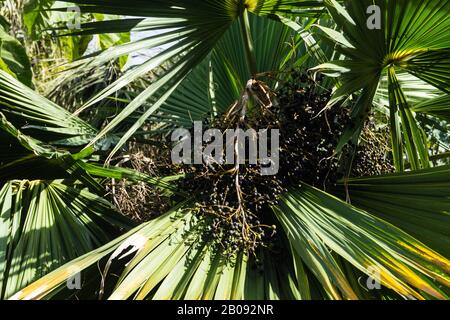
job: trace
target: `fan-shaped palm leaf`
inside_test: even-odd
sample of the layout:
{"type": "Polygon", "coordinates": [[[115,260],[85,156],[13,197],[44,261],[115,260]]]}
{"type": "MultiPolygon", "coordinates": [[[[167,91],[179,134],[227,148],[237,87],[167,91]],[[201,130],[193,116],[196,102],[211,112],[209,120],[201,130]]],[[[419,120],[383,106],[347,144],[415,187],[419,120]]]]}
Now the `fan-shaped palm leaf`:
{"type": "Polygon", "coordinates": [[[10,181],[4,185],[0,192],[0,296],[5,299],[31,282],[41,277],[57,267],[111,240],[114,234],[118,234],[119,228],[129,228],[131,223],[114,211],[108,202],[90,192],[55,181],[51,182],[35,181],[10,181]]]}
{"type": "Polygon", "coordinates": [[[96,134],[96,130],[84,121],[77,117],[73,117],[68,111],[52,102],[21,83],[8,74],[0,70],[0,112],[4,114],[13,125],[26,133],[31,133],[34,138],[40,139],[46,142],[55,142],[58,140],[67,140],[61,144],[80,146],[85,144],[96,134]]]}
{"type": "Polygon", "coordinates": [[[406,100],[404,90],[399,83],[397,75],[399,71],[407,72],[446,93],[449,91],[449,65],[448,55],[450,43],[446,32],[450,26],[446,16],[450,8],[450,3],[435,0],[419,1],[356,1],[346,3],[346,9],[334,0],[326,0],[325,2],[330,13],[343,33],[324,27],[318,26],[328,38],[336,43],[336,49],[346,58],[317,66],[316,69],[330,74],[340,74],[342,84],[336,89],[330,105],[350,94],[363,90],[362,95],[353,109],[353,123],[343,138],[338,151],[351,139],[357,142],[362,126],[370,111],[373,100],[384,72],[388,73],[392,141],[394,160],[397,170],[404,171],[404,156],[405,150],[412,169],[425,168],[429,166],[429,160],[426,151],[426,142],[411,111],[411,102],[406,100]],[[380,9],[380,28],[369,28],[367,10],[371,5],[377,5],[380,9]]]}
{"type": "MultiPolygon", "coordinates": [[[[404,298],[424,299],[432,297],[445,300],[448,292],[442,286],[449,287],[449,261],[395,226],[416,234],[426,229],[428,233],[420,234],[422,239],[439,250],[446,247],[442,242],[429,241],[429,236],[442,237],[447,224],[438,229],[433,226],[415,227],[413,217],[400,221],[394,217],[399,214],[413,214],[408,203],[408,190],[418,190],[414,183],[423,183],[429,186],[426,197],[436,199],[434,206],[429,208],[424,214],[433,215],[443,223],[447,215],[449,185],[445,183],[447,168],[425,170],[412,174],[397,174],[351,181],[351,198],[363,207],[389,221],[382,220],[374,215],[345,203],[322,191],[304,185],[284,195],[279,206],[274,208],[274,212],[281,225],[285,235],[280,238],[284,249],[282,253],[265,249],[257,252],[258,265],[253,256],[241,254],[227,261],[219,249],[202,236],[208,226],[195,214],[189,202],[182,203],[165,215],[141,226],[107,245],[73,261],[41,279],[13,296],[19,299],[50,297],[64,288],[64,284],[72,269],[89,271],[99,260],[107,264],[103,277],[94,278],[94,288],[103,288],[105,283],[116,283],[103,293],[110,299],[143,298],[164,299],[240,299],[251,298],[264,299],[313,298],[350,299],[367,298],[367,293],[360,292],[355,275],[356,270],[371,277],[373,269],[377,270],[382,284],[404,298]],[[391,181],[393,190],[395,181],[402,184],[399,201],[374,202],[371,195],[356,190],[383,188],[390,185],[382,183],[387,180],[391,181]],[[117,283],[109,277],[108,269],[117,263],[126,264],[117,283]],[[349,272],[338,256],[345,260],[353,271],[349,272]],[[284,262],[274,267],[274,258],[284,262]],[[257,271],[262,262],[263,273],[257,271]],[[45,283],[53,284],[42,289],[45,283]]],[[[94,291],[79,292],[91,298],[94,291]]],[[[70,295],[67,291],[62,297],[70,295]]]]}
{"type": "MultiPolygon", "coordinates": [[[[350,179],[341,184],[342,190],[347,186],[350,199],[353,204],[374,213],[379,217],[399,227],[447,257],[450,256],[449,246],[450,242],[450,217],[449,213],[450,207],[449,188],[450,182],[450,166],[444,166],[403,174],[397,174],[375,177],[367,177],[350,179]]],[[[344,191],[340,193],[344,198],[344,191]]]]}
{"type": "MultiPolygon", "coordinates": [[[[221,38],[233,24],[239,20],[243,29],[243,35],[246,40],[244,48],[248,58],[249,65],[255,65],[248,69],[246,78],[250,78],[252,73],[265,70],[251,70],[256,68],[256,60],[252,57],[254,53],[249,35],[247,12],[265,15],[278,13],[283,14],[292,13],[301,8],[309,8],[305,13],[312,7],[320,8],[324,6],[321,1],[253,1],[249,0],[235,1],[217,1],[213,0],[203,1],[155,1],[144,3],[137,1],[130,1],[125,8],[119,1],[78,0],[73,2],[79,5],[83,12],[94,12],[132,16],[150,17],[146,19],[124,19],[115,21],[114,32],[121,32],[131,31],[136,32],[159,30],[158,34],[108,49],[89,62],[84,68],[93,68],[111,60],[138,50],[155,48],[165,44],[167,48],[137,67],[132,69],[110,86],[86,103],[82,110],[107,97],[114,92],[166,62],[170,62],[170,66],[147,88],[141,93],[116,117],[102,130],[94,141],[99,139],[128,117],[150,99],[152,104],[123,136],[113,153],[117,151],[145,122],[152,115],[160,108],[186,76],[192,72],[211,52],[221,38]]],[[[82,26],[83,30],[74,34],[98,34],[110,32],[111,21],[104,21],[82,26]]]]}

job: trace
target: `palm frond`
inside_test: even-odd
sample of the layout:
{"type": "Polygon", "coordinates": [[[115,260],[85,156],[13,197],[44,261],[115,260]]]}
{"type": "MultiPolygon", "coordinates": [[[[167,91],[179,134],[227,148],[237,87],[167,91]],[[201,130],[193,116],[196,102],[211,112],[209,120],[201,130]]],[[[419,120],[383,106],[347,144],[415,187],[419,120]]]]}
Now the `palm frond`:
{"type": "MultiPolygon", "coordinates": [[[[185,127],[189,127],[193,121],[203,120],[208,114],[215,115],[225,112],[231,104],[239,98],[246,83],[251,77],[250,67],[245,58],[244,42],[238,21],[236,21],[217,43],[212,52],[203,62],[194,69],[190,75],[186,78],[161,107],[161,113],[176,123],[185,127]]],[[[287,43],[295,36],[288,27],[274,21],[255,16],[250,16],[250,23],[258,70],[278,80],[267,79],[275,83],[280,80],[287,76],[277,70],[283,70],[286,58],[292,49],[287,43]]],[[[299,54],[294,51],[292,59],[296,59],[299,54]]],[[[168,119],[162,117],[163,121],[168,119]]]]}
{"type": "Polygon", "coordinates": [[[35,181],[10,181],[4,185],[0,192],[0,211],[1,215],[0,232],[0,298],[7,298],[33,281],[43,276],[59,266],[111,240],[112,235],[117,234],[121,227],[127,229],[132,225],[127,220],[114,211],[109,203],[103,199],[85,190],[78,189],[56,181],[51,182],[35,181]]]}
{"type": "Polygon", "coordinates": [[[354,178],[340,184],[340,196],[345,197],[344,187],[348,187],[348,193],[352,204],[364,209],[391,223],[407,232],[435,250],[448,257],[450,256],[449,246],[450,242],[450,218],[449,214],[450,206],[450,166],[442,166],[408,173],[384,175],[386,176],[354,178]]]}
{"type": "MultiPolygon", "coordinates": [[[[450,3],[433,0],[416,2],[404,1],[391,2],[387,0],[348,2],[345,8],[334,0],[325,0],[326,6],[342,32],[318,26],[324,35],[336,43],[336,50],[346,58],[321,65],[314,69],[329,74],[340,75],[340,83],[330,102],[330,106],[349,95],[363,90],[367,97],[358,105],[354,107],[352,116],[354,121],[343,137],[339,149],[352,138],[354,143],[370,110],[384,71],[390,69],[390,79],[394,80],[398,72],[406,72],[420,79],[443,92],[448,93],[449,73],[448,52],[450,45],[446,32],[450,26],[444,12],[448,12],[450,3]],[[381,29],[368,29],[366,10],[370,5],[378,5],[381,9],[381,29]]],[[[423,136],[415,123],[413,114],[409,111],[402,111],[410,108],[412,101],[398,101],[405,94],[398,95],[402,87],[391,82],[389,89],[391,116],[391,126],[392,140],[397,170],[403,170],[404,152],[414,168],[426,168],[428,163],[423,136]],[[404,144],[407,149],[403,148],[401,130],[404,137],[408,137],[404,144]]]]}
{"type": "MultiPolygon", "coordinates": [[[[143,91],[124,109],[98,134],[92,144],[109,132],[142,106],[147,101],[151,101],[152,105],[145,110],[124,135],[113,150],[111,155],[118,151],[123,144],[152,116],[158,111],[181,83],[212,51],[218,42],[232,25],[236,25],[239,17],[247,11],[263,15],[294,12],[300,8],[307,9],[312,6],[320,8],[324,6],[321,1],[284,1],[280,2],[254,1],[219,1],[215,0],[201,1],[187,1],[179,0],[168,3],[163,1],[154,1],[143,4],[139,1],[130,1],[125,8],[119,1],[111,1],[79,0],[73,2],[80,6],[81,10],[88,13],[97,13],[118,14],[131,16],[148,17],[144,19],[137,19],[129,18],[115,21],[115,32],[124,32],[129,31],[138,32],[159,30],[158,34],[111,48],[101,53],[84,65],[85,69],[94,68],[111,60],[117,59],[121,56],[139,50],[156,48],[164,44],[167,48],[131,70],[86,103],[79,111],[84,110],[144,75],[150,71],[166,63],[170,64],[151,85],[143,91]]],[[[111,21],[104,21],[82,25],[83,30],[73,34],[99,34],[110,32],[111,21]]],[[[266,56],[261,58],[261,63],[273,63],[267,53],[275,57],[276,51],[260,50],[266,56]]],[[[231,48],[238,44],[238,48],[243,46],[239,43],[234,42],[231,48]]],[[[264,32],[261,41],[270,33],[264,32]]],[[[247,70],[245,78],[252,76],[247,70]]],[[[239,71],[245,70],[239,65],[239,71]]],[[[206,86],[203,90],[207,90],[211,86],[206,86]]],[[[267,70],[256,70],[263,73],[267,70]]]]}
{"type": "Polygon", "coordinates": [[[442,95],[416,104],[411,107],[412,111],[416,112],[421,113],[431,114],[448,121],[450,121],[450,95],[448,94],[446,95],[442,95]]]}
{"type": "Polygon", "coordinates": [[[27,54],[25,49],[21,43],[15,38],[8,34],[8,30],[2,25],[0,25],[0,71],[5,72],[17,79],[24,84],[31,87],[32,85],[32,74],[31,65],[27,54]]]}
{"type": "Polygon", "coordinates": [[[447,299],[446,295],[434,281],[440,282],[446,286],[450,285],[449,278],[450,262],[446,259],[428,248],[404,232],[390,224],[364,211],[351,206],[328,194],[314,188],[303,185],[299,190],[290,192],[283,197],[280,208],[276,210],[277,216],[282,224],[293,247],[307,265],[319,278],[323,280],[322,285],[326,286],[326,281],[330,281],[328,288],[333,294],[333,299],[338,297],[340,291],[346,299],[356,297],[338,265],[329,252],[328,248],[349,262],[363,273],[367,273],[371,268],[375,268],[379,271],[381,283],[387,287],[392,289],[405,298],[422,299],[432,296],[438,299],[447,299]]]}
{"type": "MultiPolygon", "coordinates": [[[[228,300],[251,299],[290,299],[303,297],[308,298],[310,288],[300,287],[297,281],[306,277],[299,272],[297,277],[294,269],[293,260],[289,261],[289,251],[285,265],[275,265],[272,252],[265,250],[260,253],[261,262],[255,262],[255,257],[240,253],[233,257],[228,257],[209,240],[202,235],[207,227],[193,212],[188,201],[180,204],[163,216],[137,227],[129,233],[98,249],[65,265],[20,291],[11,298],[16,299],[40,299],[50,297],[56,294],[67,297],[70,293],[63,293],[65,281],[71,275],[70,270],[79,270],[86,273],[100,260],[105,267],[102,276],[97,278],[94,286],[103,298],[114,299],[224,299],[228,300]],[[120,272],[120,276],[113,287],[105,289],[104,284],[112,281],[109,270],[117,264],[124,266],[120,272]],[[261,272],[261,263],[266,272],[261,272]]],[[[92,296],[93,292],[84,292],[88,296],[92,296]]]]}
{"type": "Polygon", "coordinates": [[[58,140],[67,140],[62,144],[79,146],[87,143],[96,134],[96,130],[79,118],[71,115],[68,111],[52,102],[21,83],[8,74],[0,70],[0,110],[16,128],[20,128],[25,134],[31,134],[34,138],[49,142],[57,143],[58,140]]]}

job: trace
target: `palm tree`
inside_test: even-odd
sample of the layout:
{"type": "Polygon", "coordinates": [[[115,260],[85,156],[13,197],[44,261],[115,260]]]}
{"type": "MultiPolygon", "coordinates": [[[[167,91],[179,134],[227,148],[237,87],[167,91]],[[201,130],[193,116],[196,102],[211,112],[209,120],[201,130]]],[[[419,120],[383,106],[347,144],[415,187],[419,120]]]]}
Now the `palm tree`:
{"type": "MultiPolygon", "coordinates": [[[[315,1],[214,1],[126,1],[75,0],[83,12],[126,15],[135,18],[87,23],[74,35],[159,31],[154,35],[112,47],[77,62],[86,71],[138,50],[171,44],[159,53],[133,68],[88,101],[74,114],[40,96],[6,73],[0,71],[0,108],[1,116],[2,148],[11,145],[9,154],[0,160],[0,177],[4,183],[0,195],[0,254],[0,290],[3,298],[26,299],[58,298],[161,299],[366,299],[374,298],[447,299],[450,285],[449,214],[450,169],[449,165],[432,167],[425,135],[416,120],[416,112],[448,119],[448,19],[444,19],[449,3],[436,0],[408,1],[366,0],[342,4],[335,0],[315,1]],[[280,251],[276,253],[269,247],[261,247],[253,252],[241,249],[230,257],[205,235],[211,227],[198,213],[191,194],[184,192],[176,180],[189,179],[189,175],[156,179],[130,170],[98,165],[95,157],[106,143],[114,141],[107,162],[145,125],[156,122],[168,129],[212,116],[217,119],[231,105],[242,102],[248,80],[253,78],[263,88],[277,89],[288,79],[289,70],[303,66],[336,77],[325,82],[335,89],[328,108],[351,107],[352,120],[336,148],[334,156],[340,156],[347,174],[335,188],[325,191],[301,181],[291,185],[270,208],[268,220],[278,226],[280,251]],[[134,181],[143,181],[171,193],[176,202],[171,210],[157,218],[134,227],[114,212],[101,197],[103,190],[101,178],[127,178],[134,181]],[[396,173],[370,177],[349,178],[352,163],[361,132],[372,108],[389,115],[392,149],[396,173]],[[103,128],[94,128],[80,118],[83,112],[161,65],[167,66],[103,128]],[[366,28],[366,8],[374,3],[381,8],[382,29],[370,31],[366,28]],[[74,293],[65,286],[67,280],[81,270],[84,275],[83,290],[74,293]],[[375,270],[384,290],[367,291],[360,285],[375,270]],[[107,242],[117,228],[127,231],[114,240],[107,242]],[[113,130],[128,120],[125,133],[113,130]],[[74,251],[73,245],[82,240],[84,250],[74,251]],[[318,30],[324,41],[317,41],[311,30],[318,30]],[[419,88],[425,88],[423,95],[412,95],[419,88]],[[51,170],[32,170],[39,164],[51,170]],[[30,223],[15,223],[21,216],[30,223]],[[44,260],[50,267],[41,271],[44,260]]],[[[81,73],[79,68],[68,72],[69,77],[81,73]]],[[[259,105],[256,97],[249,107],[259,105]]]]}

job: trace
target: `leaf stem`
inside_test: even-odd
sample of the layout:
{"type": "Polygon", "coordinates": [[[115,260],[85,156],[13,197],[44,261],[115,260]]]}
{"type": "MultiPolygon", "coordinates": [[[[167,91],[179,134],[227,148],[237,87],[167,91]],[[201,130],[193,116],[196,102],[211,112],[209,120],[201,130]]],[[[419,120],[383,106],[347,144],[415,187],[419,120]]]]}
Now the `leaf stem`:
{"type": "Polygon", "coordinates": [[[249,66],[252,77],[254,77],[257,73],[257,67],[256,58],[255,54],[253,41],[251,33],[248,12],[246,8],[242,12],[240,16],[240,24],[242,33],[244,40],[244,46],[245,48],[247,61],[249,66]]]}

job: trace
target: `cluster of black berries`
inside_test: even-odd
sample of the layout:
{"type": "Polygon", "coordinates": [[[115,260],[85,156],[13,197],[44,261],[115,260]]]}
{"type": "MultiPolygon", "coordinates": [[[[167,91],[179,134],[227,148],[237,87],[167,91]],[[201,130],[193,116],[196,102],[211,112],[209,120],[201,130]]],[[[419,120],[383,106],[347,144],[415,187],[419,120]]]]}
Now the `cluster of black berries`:
{"type": "Polygon", "coordinates": [[[367,122],[361,135],[361,139],[356,151],[355,158],[353,163],[352,172],[352,177],[371,176],[386,174],[395,172],[395,168],[391,159],[390,136],[389,126],[377,127],[371,115],[371,119],[367,122]]]}
{"type": "Polygon", "coordinates": [[[294,183],[304,182],[322,189],[326,189],[338,179],[339,165],[338,158],[334,156],[334,151],[343,132],[350,122],[349,111],[338,104],[329,109],[325,109],[332,93],[321,86],[321,79],[311,79],[306,73],[294,72],[290,81],[277,93],[280,105],[280,114],[282,145],[280,156],[280,176],[285,183],[294,183]]]}
{"type": "MultiPolygon", "coordinates": [[[[288,190],[278,175],[266,176],[261,175],[261,164],[250,164],[247,158],[246,163],[238,166],[211,163],[207,165],[191,166],[184,168],[188,178],[183,181],[183,188],[191,191],[196,197],[198,213],[204,220],[206,231],[203,235],[208,241],[213,242],[221,247],[221,251],[231,256],[242,249],[253,252],[260,246],[269,246],[272,238],[276,233],[276,227],[271,219],[270,206],[277,204],[278,195],[288,190]]],[[[213,128],[221,129],[224,133],[226,129],[235,128],[236,123],[230,123],[223,117],[207,125],[213,128]]],[[[259,118],[257,128],[253,122],[251,127],[257,131],[273,125],[273,118],[266,115],[259,118]]]]}
{"type": "MultiPolygon", "coordinates": [[[[305,183],[324,189],[334,185],[339,178],[339,161],[333,153],[344,130],[350,123],[349,111],[338,104],[327,110],[326,106],[330,98],[331,92],[323,88],[320,79],[311,79],[306,73],[294,72],[289,80],[276,92],[277,102],[269,108],[255,107],[246,114],[245,122],[246,128],[260,129],[275,128],[280,129],[279,172],[272,176],[261,176],[261,165],[244,164],[237,167],[212,164],[186,167],[185,171],[190,177],[184,181],[183,187],[195,195],[199,215],[204,218],[207,230],[203,236],[221,246],[227,253],[231,255],[242,249],[253,252],[262,246],[270,246],[275,242],[276,227],[270,207],[276,204],[279,197],[289,185],[305,183]]],[[[203,125],[224,130],[241,125],[224,116],[203,125]]]]}

